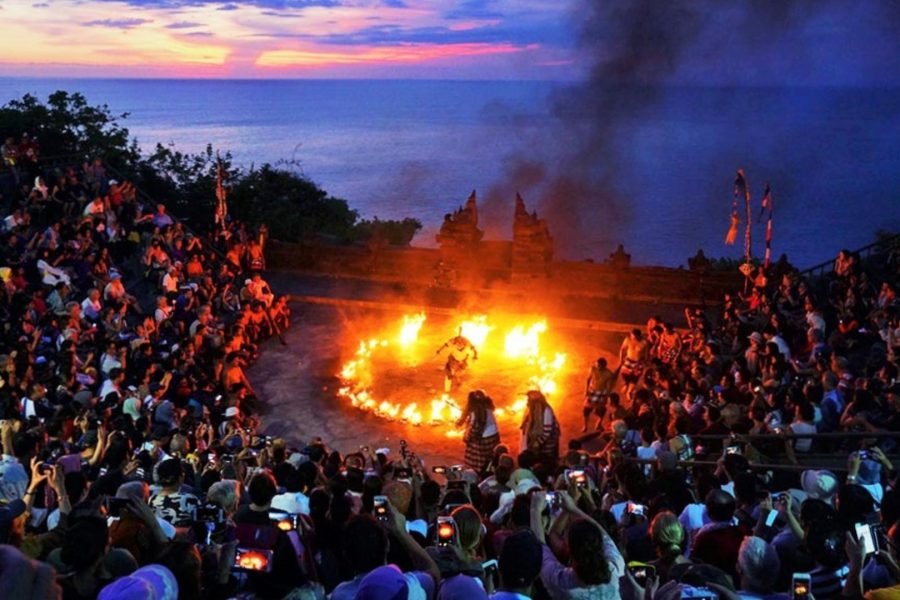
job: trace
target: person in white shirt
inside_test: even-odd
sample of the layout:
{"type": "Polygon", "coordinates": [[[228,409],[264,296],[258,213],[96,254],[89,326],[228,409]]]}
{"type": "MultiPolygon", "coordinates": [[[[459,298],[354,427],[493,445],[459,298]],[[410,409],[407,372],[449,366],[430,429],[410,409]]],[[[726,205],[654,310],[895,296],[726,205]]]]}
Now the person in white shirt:
{"type": "Polygon", "coordinates": [[[88,292],[88,296],[81,302],[81,310],[83,317],[89,321],[94,322],[98,321],[101,317],[103,306],[101,299],[101,292],[96,288],[91,288],[88,292]]]}

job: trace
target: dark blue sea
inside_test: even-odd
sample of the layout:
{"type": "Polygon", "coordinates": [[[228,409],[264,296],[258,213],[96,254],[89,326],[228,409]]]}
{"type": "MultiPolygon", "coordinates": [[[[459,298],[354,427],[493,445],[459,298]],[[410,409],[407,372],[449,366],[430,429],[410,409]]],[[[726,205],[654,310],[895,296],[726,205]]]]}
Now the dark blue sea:
{"type": "Polygon", "coordinates": [[[871,242],[876,229],[900,229],[900,89],[793,88],[610,88],[599,94],[566,84],[541,82],[270,80],[67,80],[0,78],[0,104],[29,92],[43,98],[56,89],[83,92],[91,104],[107,104],[114,113],[130,113],[124,122],[146,152],[159,142],[192,153],[210,144],[231,153],[244,167],[282,160],[356,208],[363,217],[417,217],[427,226],[415,243],[430,246],[443,214],[462,204],[473,188],[484,202],[481,217],[490,238],[508,238],[515,192],[547,218],[562,257],[602,259],[621,242],[637,262],[679,266],[701,246],[709,256],[741,256],[742,240],[732,248],[723,244],[732,203],[734,170],[744,167],[753,193],[754,254],[761,255],[765,223],[756,223],[764,183],[772,185],[775,210],[773,246],[776,257],[783,252],[800,267],[832,258],[839,247],[855,248],[871,242]]]}

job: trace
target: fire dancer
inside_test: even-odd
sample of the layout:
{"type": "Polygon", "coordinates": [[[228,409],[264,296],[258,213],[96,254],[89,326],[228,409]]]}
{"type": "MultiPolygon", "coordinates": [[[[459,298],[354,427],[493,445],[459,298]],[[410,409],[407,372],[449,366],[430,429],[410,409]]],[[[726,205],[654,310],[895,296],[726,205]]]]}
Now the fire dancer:
{"type": "Polygon", "coordinates": [[[621,373],[624,384],[623,390],[626,396],[630,398],[639,381],[650,355],[650,344],[644,339],[640,329],[635,328],[622,344],[619,355],[620,363],[617,370],[621,373]]]}
{"type": "Polygon", "coordinates": [[[561,432],[559,423],[552,408],[542,393],[537,390],[532,390],[527,393],[527,411],[521,425],[522,438],[520,451],[529,450],[535,453],[541,461],[555,466],[559,456],[559,443],[561,432]]]}
{"type": "Polygon", "coordinates": [[[586,383],[585,400],[583,411],[584,424],[581,432],[587,432],[589,416],[593,413],[598,417],[596,429],[600,429],[606,410],[606,402],[613,390],[616,378],[615,373],[608,368],[608,364],[606,358],[600,357],[592,366],[586,383]]]}
{"type": "Polygon", "coordinates": [[[472,342],[462,335],[462,329],[460,328],[457,335],[445,342],[436,352],[437,356],[445,349],[449,349],[449,353],[447,359],[444,369],[445,374],[444,389],[446,393],[450,392],[454,384],[459,385],[460,379],[468,366],[468,360],[471,356],[472,360],[478,360],[478,353],[476,348],[472,342]]]}
{"type": "Polygon", "coordinates": [[[493,456],[494,449],[500,442],[499,430],[494,415],[494,404],[490,397],[482,390],[475,390],[469,393],[466,406],[461,417],[457,422],[457,427],[465,426],[465,433],[463,439],[466,445],[465,452],[465,464],[479,474],[483,475],[493,456]]]}

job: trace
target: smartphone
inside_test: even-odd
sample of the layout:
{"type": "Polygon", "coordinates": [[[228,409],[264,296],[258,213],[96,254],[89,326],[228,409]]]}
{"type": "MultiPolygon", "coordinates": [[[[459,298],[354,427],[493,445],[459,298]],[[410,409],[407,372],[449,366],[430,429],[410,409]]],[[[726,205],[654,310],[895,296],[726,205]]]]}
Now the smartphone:
{"type": "Polygon", "coordinates": [[[432,468],[432,472],[436,474],[446,474],[446,473],[448,469],[446,466],[435,466],[432,468]]]}
{"type": "Polygon", "coordinates": [[[641,563],[633,563],[628,566],[629,572],[638,584],[642,587],[646,587],[648,580],[651,580],[655,577],[656,571],[653,565],[641,563]]]}
{"type": "Polygon", "coordinates": [[[495,590],[500,587],[500,582],[498,560],[492,559],[481,564],[485,575],[485,580],[490,580],[492,583],[495,590]]]}
{"type": "Polygon", "coordinates": [[[768,527],[773,527],[778,516],[778,511],[773,509],[769,511],[766,517],[765,525],[768,527]]]}
{"type": "Polygon", "coordinates": [[[272,550],[267,550],[244,548],[237,548],[233,568],[238,570],[262,572],[270,572],[272,564],[272,550]]]}
{"type": "Polygon", "coordinates": [[[455,521],[452,517],[440,516],[437,519],[436,533],[438,546],[449,546],[455,542],[456,538],[456,525],[455,521]]]}
{"type": "Polygon", "coordinates": [[[281,512],[273,512],[269,511],[269,519],[276,524],[279,529],[286,532],[297,530],[297,515],[281,512]]]}
{"type": "Polygon", "coordinates": [[[868,556],[878,551],[877,538],[873,533],[870,525],[863,523],[856,523],[854,526],[856,537],[866,556],[868,556]]]}
{"type": "Polygon", "coordinates": [[[794,573],[792,577],[792,584],[791,589],[792,593],[791,598],[794,600],[809,600],[810,596],[810,584],[811,578],[809,573],[794,573]]]}
{"type": "Polygon", "coordinates": [[[152,441],[147,441],[149,442],[144,442],[140,449],[142,451],[152,452],[153,451],[155,447],[152,441]]]}
{"type": "Polygon", "coordinates": [[[448,481],[446,486],[448,491],[449,490],[455,489],[468,493],[468,483],[464,480],[455,480],[453,481],[448,481]]]}
{"type": "Polygon", "coordinates": [[[547,504],[551,511],[553,513],[557,512],[561,504],[560,498],[557,492],[551,492],[546,492],[545,496],[547,504]]]}
{"type": "Polygon", "coordinates": [[[121,516],[122,509],[127,508],[129,501],[127,498],[121,498],[111,496],[107,497],[105,502],[108,516],[117,518],[121,516]]]}
{"type": "Polygon", "coordinates": [[[715,591],[705,587],[696,587],[684,586],[681,592],[680,598],[684,599],[699,600],[718,600],[719,596],[715,591]]]}
{"type": "Polygon", "coordinates": [[[647,506],[630,502],[629,501],[626,508],[627,512],[636,516],[645,516],[647,512],[647,506]]]}
{"type": "Polygon", "coordinates": [[[726,455],[727,454],[735,454],[740,455],[741,453],[741,448],[738,446],[728,446],[725,450],[726,455]]]}
{"type": "Polygon", "coordinates": [[[587,476],[584,469],[566,469],[565,475],[567,482],[574,483],[576,487],[583,488],[587,486],[587,476]]]}
{"type": "Polygon", "coordinates": [[[412,469],[406,468],[395,469],[394,474],[396,479],[411,479],[412,475],[412,469]]]}
{"type": "Polygon", "coordinates": [[[388,521],[388,511],[387,507],[388,503],[388,498],[383,495],[376,495],[373,501],[374,515],[377,520],[382,521],[388,521]]]}

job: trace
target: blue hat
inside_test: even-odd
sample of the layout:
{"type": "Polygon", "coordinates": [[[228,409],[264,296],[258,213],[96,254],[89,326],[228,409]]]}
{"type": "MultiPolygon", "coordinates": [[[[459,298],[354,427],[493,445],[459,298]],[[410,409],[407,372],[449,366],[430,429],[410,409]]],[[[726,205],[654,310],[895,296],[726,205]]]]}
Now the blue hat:
{"type": "Polygon", "coordinates": [[[29,477],[22,464],[12,461],[4,460],[0,462],[0,501],[4,501],[8,503],[23,497],[28,485],[29,477]]]}
{"type": "Polygon", "coordinates": [[[98,600],[178,600],[178,584],[172,572],[166,567],[156,564],[151,564],[135,571],[129,575],[120,578],[103,588],[98,596],[98,600]]]}
{"type": "Polygon", "coordinates": [[[476,578],[466,575],[461,574],[444,580],[438,595],[438,600],[479,600],[488,598],[483,586],[476,578]]]}
{"type": "Polygon", "coordinates": [[[396,565],[386,565],[373,570],[363,578],[355,596],[355,600],[426,600],[425,590],[415,576],[405,576],[396,565]]]}

